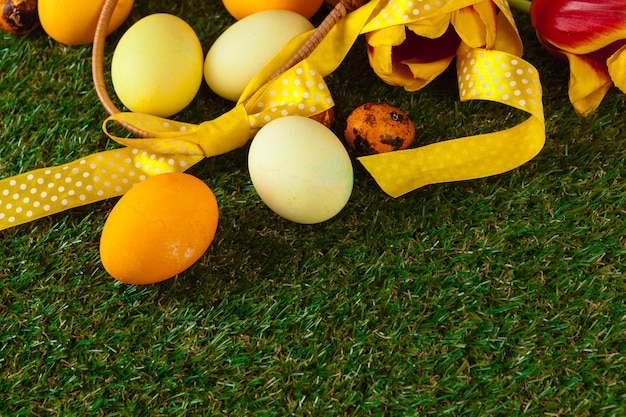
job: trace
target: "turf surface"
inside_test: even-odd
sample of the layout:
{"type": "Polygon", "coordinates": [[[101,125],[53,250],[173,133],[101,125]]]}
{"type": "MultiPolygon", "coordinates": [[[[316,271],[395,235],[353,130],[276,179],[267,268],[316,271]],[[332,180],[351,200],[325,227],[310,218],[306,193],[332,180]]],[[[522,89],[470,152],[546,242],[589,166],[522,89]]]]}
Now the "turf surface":
{"type": "MultiPolygon", "coordinates": [[[[626,324],[624,139],[626,134],[625,96],[613,87],[595,114],[578,118],[567,101],[567,65],[547,55],[537,43],[526,16],[517,13],[527,59],[539,69],[545,94],[547,142],[543,151],[529,163],[509,173],[486,179],[425,187],[395,200],[385,195],[356,161],[354,192],[348,206],[336,217],[320,225],[302,226],[278,218],[257,198],[248,176],[245,148],[201,162],[190,171],[207,182],[218,198],[221,219],[216,239],[205,255],[189,271],[153,286],[126,286],[109,277],[98,260],[99,233],[114,200],[86,206],[0,232],[0,415],[148,415],[155,416],[200,415],[578,415],[626,415],[626,324]]],[[[100,130],[105,114],[91,86],[90,47],[64,47],[39,32],[20,38],[0,35],[0,166],[2,177],[62,163],[114,146],[100,130]]],[[[524,116],[492,103],[459,103],[454,71],[448,71],[423,91],[411,94],[380,82],[370,71],[361,39],[339,69],[326,79],[337,103],[336,132],[351,109],[367,101],[386,101],[408,112],[420,133],[418,144],[502,129],[521,121],[524,116]]],[[[232,20],[217,0],[164,2],[138,2],[124,27],[152,12],[171,12],[187,20],[197,30],[205,49],[232,20]]],[[[197,98],[177,119],[193,122],[215,118],[231,107],[204,87],[197,98]]],[[[108,38],[107,63],[123,29],[108,38]]]]}

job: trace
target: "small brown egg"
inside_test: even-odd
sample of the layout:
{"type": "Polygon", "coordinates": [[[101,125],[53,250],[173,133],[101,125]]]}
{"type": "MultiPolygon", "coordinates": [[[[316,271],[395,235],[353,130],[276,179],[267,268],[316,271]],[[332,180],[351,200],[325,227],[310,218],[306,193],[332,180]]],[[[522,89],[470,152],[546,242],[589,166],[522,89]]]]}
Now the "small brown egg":
{"type": "Polygon", "coordinates": [[[328,128],[331,128],[334,121],[335,115],[334,108],[330,108],[322,112],[309,117],[310,118],[320,123],[321,123],[328,128]]]}
{"type": "Polygon", "coordinates": [[[399,109],[388,104],[376,103],[367,103],[358,107],[348,116],[344,133],[347,143],[361,156],[406,149],[410,146],[415,136],[415,129],[413,123],[406,114],[399,109]]]}
{"type": "Polygon", "coordinates": [[[33,31],[39,26],[38,9],[37,0],[1,0],[0,30],[10,34],[23,35],[33,31]]]}

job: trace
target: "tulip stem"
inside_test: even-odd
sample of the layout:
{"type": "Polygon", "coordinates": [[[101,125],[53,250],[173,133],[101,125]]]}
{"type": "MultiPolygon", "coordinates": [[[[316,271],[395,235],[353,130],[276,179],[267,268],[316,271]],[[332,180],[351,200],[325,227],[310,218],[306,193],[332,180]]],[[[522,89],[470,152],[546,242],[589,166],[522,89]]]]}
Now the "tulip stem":
{"type": "Polygon", "coordinates": [[[531,1],[525,0],[509,0],[509,3],[512,8],[528,13],[530,12],[531,1]]]}

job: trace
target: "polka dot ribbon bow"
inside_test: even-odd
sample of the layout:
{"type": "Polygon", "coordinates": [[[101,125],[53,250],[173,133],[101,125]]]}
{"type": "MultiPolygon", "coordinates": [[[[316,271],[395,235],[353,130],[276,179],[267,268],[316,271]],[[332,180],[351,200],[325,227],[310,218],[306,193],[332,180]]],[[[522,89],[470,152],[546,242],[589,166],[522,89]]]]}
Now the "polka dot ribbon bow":
{"type": "Polygon", "coordinates": [[[182,172],[203,159],[230,151],[242,146],[252,137],[257,130],[274,118],[290,115],[312,116],[335,105],[321,75],[305,60],[259,88],[246,100],[216,119],[196,125],[135,113],[120,113],[108,118],[103,127],[108,135],[107,123],[113,121],[123,121],[150,134],[151,138],[133,139],[110,136],[125,147],[93,154],[67,164],[33,171],[0,181],[0,230],[28,222],[55,213],[105,199],[122,195],[136,184],[149,176],[169,172],[182,172]]]}
{"type": "MultiPolygon", "coordinates": [[[[459,48],[456,58],[460,101],[475,100],[485,100],[494,101],[527,112],[531,117],[517,126],[499,132],[443,141],[412,149],[362,157],[358,158],[384,191],[395,198],[420,187],[431,184],[479,178],[499,174],[516,168],[533,158],[544,147],[545,133],[541,86],[538,73],[532,65],[517,56],[521,51],[521,43],[507,0],[494,0],[495,5],[500,9],[498,36],[505,40],[493,49],[469,48],[459,48]]],[[[397,25],[418,24],[429,26],[432,22],[457,10],[475,4],[476,0],[395,0],[381,2],[377,12],[363,29],[362,34],[397,25]]]]}

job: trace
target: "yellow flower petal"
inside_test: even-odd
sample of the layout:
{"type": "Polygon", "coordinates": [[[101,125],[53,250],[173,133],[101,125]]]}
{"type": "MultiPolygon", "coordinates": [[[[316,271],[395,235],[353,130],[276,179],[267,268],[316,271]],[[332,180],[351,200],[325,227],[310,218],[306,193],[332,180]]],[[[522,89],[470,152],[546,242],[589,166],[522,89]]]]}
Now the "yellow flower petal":
{"type": "Polygon", "coordinates": [[[509,20],[507,16],[503,13],[499,13],[497,16],[497,34],[495,44],[495,49],[509,53],[513,55],[521,57],[523,52],[523,45],[518,31],[513,21],[509,20]]]}
{"type": "Polygon", "coordinates": [[[406,25],[407,28],[416,34],[423,37],[434,39],[441,37],[448,29],[450,22],[450,15],[444,15],[434,19],[432,18],[420,20],[406,25]]]}
{"type": "Polygon", "coordinates": [[[496,9],[492,0],[477,2],[477,3],[471,6],[460,9],[453,13],[451,17],[451,22],[460,37],[465,44],[472,48],[484,47],[490,49],[495,45],[496,31],[496,9]]]}
{"type": "Polygon", "coordinates": [[[588,115],[596,109],[599,105],[612,83],[611,79],[607,71],[596,63],[585,59],[585,57],[574,54],[566,53],[570,66],[569,95],[570,100],[576,112],[584,116],[588,115]]]}
{"type": "Polygon", "coordinates": [[[622,92],[626,93],[626,44],[616,52],[607,60],[608,70],[611,78],[613,82],[622,92]]]}
{"type": "Polygon", "coordinates": [[[406,38],[406,32],[403,26],[398,25],[371,32],[366,34],[367,44],[371,47],[375,48],[384,47],[388,47],[400,45],[406,38]]]}
{"type": "Polygon", "coordinates": [[[406,64],[412,75],[410,82],[406,82],[403,85],[404,89],[411,92],[416,91],[426,86],[447,69],[454,57],[455,56],[450,56],[450,57],[427,63],[418,63],[414,64],[407,62],[406,64]]]}
{"type": "Polygon", "coordinates": [[[385,80],[392,76],[393,68],[393,63],[391,59],[392,48],[393,47],[389,46],[382,45],[375,48],[369,48],[368,53],[368,57],[372,68],[377,75],[385,80]]]}

